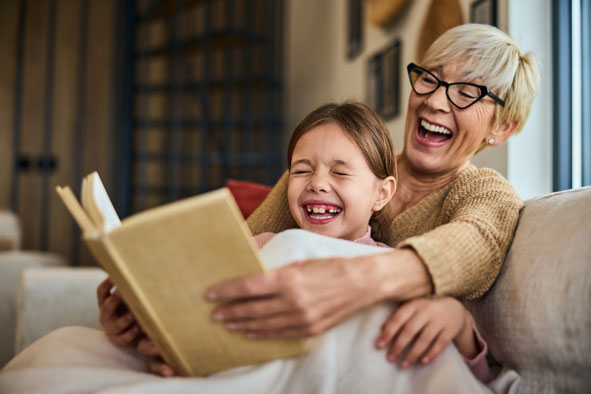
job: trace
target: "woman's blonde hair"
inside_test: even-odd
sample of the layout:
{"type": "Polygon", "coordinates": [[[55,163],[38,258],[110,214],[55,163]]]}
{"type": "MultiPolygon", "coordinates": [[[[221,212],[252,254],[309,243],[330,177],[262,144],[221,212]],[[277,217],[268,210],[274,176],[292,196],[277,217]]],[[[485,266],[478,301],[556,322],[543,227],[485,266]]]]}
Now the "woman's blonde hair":
{"type": "Polygon", "coordinates": [[[493,127],[497,125],[500,121],[517,123],[516,133],[522,129],[529,115],[533,101],[537,93],[539,76],[537,66],[537,56],[531,52],[523,54],[517,45],[506,33],[490,25],[472,24],[464,24],[453,28],[445,32],[429,47],[421,64],[425,68],[435,68],[453,62],[460,62],[462,76],[467,81],[478,80],[480,84],[487,86],[493,93],[505,101],[505,106],[497,105],[493,127]]]}

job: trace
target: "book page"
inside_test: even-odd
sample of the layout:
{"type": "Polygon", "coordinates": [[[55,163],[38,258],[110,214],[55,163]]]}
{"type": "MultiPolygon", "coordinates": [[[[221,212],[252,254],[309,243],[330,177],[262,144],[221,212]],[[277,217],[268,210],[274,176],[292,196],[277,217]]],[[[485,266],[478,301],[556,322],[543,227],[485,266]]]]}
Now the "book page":
{"type": "Polygon", "coordinates": [[[99,228],[104,232],[108,232],[122,224],[106,191],[98,173],[95,171],[85,177],[82,183],[82,202],[84,207],[99,228]]]}

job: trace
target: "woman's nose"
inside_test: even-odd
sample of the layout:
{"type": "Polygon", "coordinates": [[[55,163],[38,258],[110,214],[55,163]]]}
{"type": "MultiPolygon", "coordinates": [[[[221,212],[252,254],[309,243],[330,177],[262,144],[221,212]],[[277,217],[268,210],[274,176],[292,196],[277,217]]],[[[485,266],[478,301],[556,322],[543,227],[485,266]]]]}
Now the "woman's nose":
{"type": "Polygon", "coordinates": [[[314,174],[310,180],[308,184],[308,189],[309,191],[320,192],[329,192],[331,188],[330,183],[326,176],[318,174],[314,174]]]}
{"type": "Polygon", "coordinates": [[[426,96],[425,103],[428,107],[435,111],[449,111],[451,108],[451,104],[447,96],[445,86],[439,86],[434,92],[426,96]]]}

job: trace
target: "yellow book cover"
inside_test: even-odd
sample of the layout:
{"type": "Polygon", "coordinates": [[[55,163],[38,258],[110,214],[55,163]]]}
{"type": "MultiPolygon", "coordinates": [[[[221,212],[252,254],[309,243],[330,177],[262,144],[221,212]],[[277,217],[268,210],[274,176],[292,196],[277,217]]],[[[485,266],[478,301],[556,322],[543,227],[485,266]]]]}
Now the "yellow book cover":
{"type": "Polygon", "coordinates": [[[204,300],[204,291],[214,283],[237,276],[261,273],[264,269],[250,232],[229,190],[224,188],[147,210],[129,217],[120,222],[97,174],[93,172],[83,183],[83,207],[79,203],[68,186],[56,190],[82,229],[84,240],[100,265],[109,275],[129,307],[168,363],[182,376],[201,376],[236,367],[304,354],[308,348],[306,340],[252,340],[239,333],[229,331],[210,317],[216,304],[204,300]]]}

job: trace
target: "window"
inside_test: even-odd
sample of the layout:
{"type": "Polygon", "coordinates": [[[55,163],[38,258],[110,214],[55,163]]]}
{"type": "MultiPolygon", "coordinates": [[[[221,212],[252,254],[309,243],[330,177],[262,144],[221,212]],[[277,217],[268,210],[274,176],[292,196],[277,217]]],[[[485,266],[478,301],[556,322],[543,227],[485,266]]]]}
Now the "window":
{"type": "Polygon", "coordinates": [[[554,180],[553,185],[554,191],[583,186],[591,185],[591,115],[587,109],[591,107],[591,58],[590,54],[591,42],[591,6],[588,0],[561,1],[553,0],[554,62],[554,180]]]}

